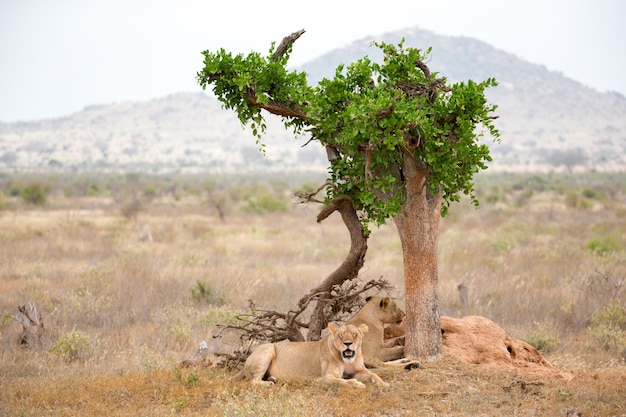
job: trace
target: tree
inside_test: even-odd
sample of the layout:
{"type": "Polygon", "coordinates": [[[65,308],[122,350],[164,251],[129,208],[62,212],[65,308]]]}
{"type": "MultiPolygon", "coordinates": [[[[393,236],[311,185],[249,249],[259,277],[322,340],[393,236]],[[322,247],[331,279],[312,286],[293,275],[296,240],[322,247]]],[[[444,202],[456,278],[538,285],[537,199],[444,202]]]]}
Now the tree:
{"type": "MultiPolygon", "coordinates": [[[[425,62],[430,50],[425,52],[399,44],[374,43],[383,53],[384,59],[381,65],[365,57],[347,66],[339,65],[333,79],[324,79],[315,86],[309,86],[305,73],[286,68],[293,44],[305,31],[301,30],[285,37],[277,48],[273,43],[268,57],[256,53],[233,55],[222,49],[216,52],[204,51],[204,68],[197,74],[199,83],[205,90],[209,84],[225,108],[234,110],[243,125],[249,125],[259,144],[266,129],[263,110],[281,117],[284,126],[298,134],[308,133],[326,149],[330,165],[324,200],[327,208],[343,206],[346,213],[352,211],[357,216],[366,240],[372,225],[378,226],[391,219],[395,222],[401,242],[404,265],[407,330],[405,356],[425,360],[437,360],[442,354],[437,291],[437,248],[439,219],[447,213],[451,202],[460,200],[460,192],[465,194],[477,205],[472,179],[474,174],[487,167],[486,162],[491,160],[488,147],[479,140],[486,132],[498,141],[499,134],[493,123],[495,106],[487,103],[483,90],[498,84],[491,78],[479,83],[471,81],[448,84],[447,80],[430,71],[425,62]]],[[[364,256],[366,244],[358,255],[364,256]]]]}
{"type": "Polygon", "coordinates": [[[588,157],[582,149],[578,148],[570,148],[568,149],[558,149],[553,151],[547,155],[547,161],[551,164],[556,167],[564,165],[570,174],[573,172],[574,167],[581,165],[585,165],[588,161],[588,157]]]}

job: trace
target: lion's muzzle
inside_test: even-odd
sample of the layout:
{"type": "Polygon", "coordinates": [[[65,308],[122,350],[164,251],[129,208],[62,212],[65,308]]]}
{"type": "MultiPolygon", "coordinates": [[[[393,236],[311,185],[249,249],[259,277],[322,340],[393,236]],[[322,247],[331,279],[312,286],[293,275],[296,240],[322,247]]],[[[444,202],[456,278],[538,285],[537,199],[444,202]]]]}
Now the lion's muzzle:
{"type": "Polygon", "coordinates": [[[356,351],[352,349],[352,344],[351,342],[349,343],[344,343],[345,348],[342,352],[342,357],[345,361],[346,360],[350,361],[354,359],[356,355],[356,351]]]}

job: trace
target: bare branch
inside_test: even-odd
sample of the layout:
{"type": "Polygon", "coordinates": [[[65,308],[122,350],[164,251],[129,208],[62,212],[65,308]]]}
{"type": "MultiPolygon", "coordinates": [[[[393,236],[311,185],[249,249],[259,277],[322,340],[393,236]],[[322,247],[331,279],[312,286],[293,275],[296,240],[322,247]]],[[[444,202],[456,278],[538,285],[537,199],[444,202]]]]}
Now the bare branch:
{"type": "Polygon", "coordinates": [[[305,29],[302,29],[289,35],[285,37],[275,51],[273,55],[273,61],[276,61],[282,57],[288,50],[291,46],[301,35],[305,33],[305,29]]]}
{"type": "Polygon", "coordinates": [[[418,68],[423,72],[428,81],[430,81],[432,80],[430,71],[427,65],[421,61],[417,61],[415,65],[418,68]]]}
{"type": "Polygon", "coordinates": [[[317,301],[316,309],[318,305],[323,306],[323,312],[332,320],[347,321],[365,303],[362,294],[367,293],[391,292],[392,287],[389,283],[381,277],[377,280],[372,280],[365,283],[357,279],[344,282],[335,286],[328,292],[321,292],[310,294],[301,301],[302,305],[295,311],[290,311],[286,313],[257,309],[253,302],[249,300],[250,313],[238,315],[236,324],[218,325],[219,331],[213,338],[221,337],[224,330],[234,330],[240,332],[240,348],[231,353],[221,352],[214,352],[214,355],[224,358],[216,364],[222,367],[235,368],[244,362],[258,341],[264,341],[272,343],[287,340],[296,341],[290,333],[290,329],[309,327],[309,324],[298,321],[292,318],[298,317],[308,308],[311,302],[317,301]],[[285,320],[289,321],[293,320],[294,326],[285,325],[285,320]]]}
{"type": "Polygon", "coordinates": [[[324,203],[324,201],[314,198],[319,192],[327,187],[333,187],[337,192],[337,185],[329,181],[327,181],[319,187],[314,191],[309,193],[298,191],[294,192],[294,196],[299,199],[299,202],[304,204],[309,202],[324,203]]]}
{"type": "MultiPolygon", "coordinates": [[[[48,327],[44,326],[44,316],[33,301],[27,304],[18,306],[18,314],[8,316],[21,324],[23,329],[21,334],[18,337],[18,343],[22,348],[32,349],[41,347],[44,341],[49,335],[49,331],[48,327]]],[[[57,311],[56,309],[45,317],[49,317],[57,311]]]]}

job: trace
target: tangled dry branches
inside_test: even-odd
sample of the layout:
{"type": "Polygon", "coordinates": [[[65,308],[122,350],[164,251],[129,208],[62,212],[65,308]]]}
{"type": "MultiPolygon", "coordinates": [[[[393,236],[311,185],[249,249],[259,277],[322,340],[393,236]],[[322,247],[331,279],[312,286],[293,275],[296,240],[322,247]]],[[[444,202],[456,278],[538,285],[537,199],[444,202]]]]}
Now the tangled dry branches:
{"type": "Polygon", "coordinates": [[[234,330],[240,333],[240,347],[232,353],[219,353],[223,360],[217,365],[229,368],[235,368],[245,361],[257,343],[272,343],[285,340],[294,341],[305,341],[305,333],[309,327],[310,317],[304,318],[310,310],[311,302],[324,301],[324,313],[328,321],[345,321],[357,312],[366,300],[363,294],[370,293],[391,292],[392,286],[381,277],[379,279],[363,282],[357,279],[346,281],[341,285],[334,286],[330,294],[322,292],[308,295],[299,301],[296,308],[285,313],[272,310],[259,309],[253,301],[249,299],[248,312],[238,315],[234,324],[219,325],[220,331],[213,337],[221,337],[222,332],[228,330],[234,330]]]}

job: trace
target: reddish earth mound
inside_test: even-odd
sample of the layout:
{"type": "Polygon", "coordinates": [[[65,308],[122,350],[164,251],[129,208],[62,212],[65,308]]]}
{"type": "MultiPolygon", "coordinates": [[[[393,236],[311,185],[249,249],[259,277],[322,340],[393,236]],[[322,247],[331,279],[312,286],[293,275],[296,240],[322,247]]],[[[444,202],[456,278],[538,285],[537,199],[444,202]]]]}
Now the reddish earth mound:
{"type": "Polygon", "coordinates": [[[556,376],[571,379],[572,375],[554,367],[532,346],[522,341],[509,337],[503,329],[489,319],[479,316],[469,316],[461,318],[455,318],[442,316],[440,319],[441,323],[444,354],[465,362],[483,365],[497,369],[514,371],[527,374],[535,374],[539,376],[556,376]]]}

